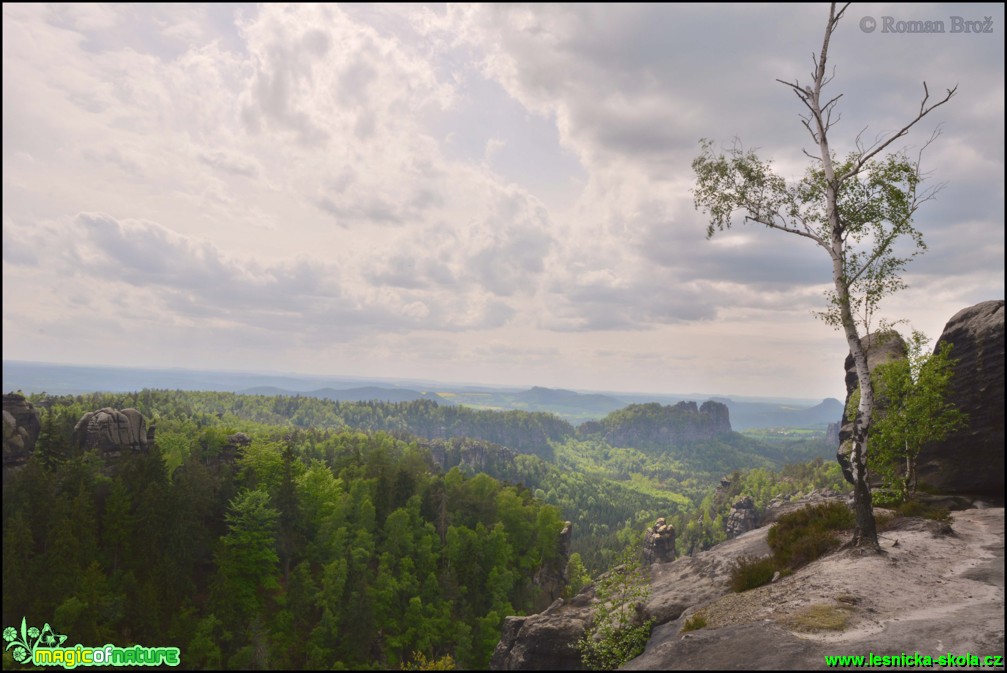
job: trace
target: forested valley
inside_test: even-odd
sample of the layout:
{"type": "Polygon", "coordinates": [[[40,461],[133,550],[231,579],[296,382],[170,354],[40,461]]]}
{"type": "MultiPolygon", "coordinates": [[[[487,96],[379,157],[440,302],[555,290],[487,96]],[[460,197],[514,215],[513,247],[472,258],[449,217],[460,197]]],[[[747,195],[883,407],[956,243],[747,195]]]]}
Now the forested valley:
{"type": "Polygon", "coordinates": [[[404,668],[436,665],[486,669],[505,616],[540,611],[558,595],[569,594],[607,569],[625,548],[639,546],[642,529],[661,516],[677,529],[677,553],[691,554],[726,539],[724,520],[736,498],[747,494],[760,509],[777,496],[845,486],[827,447],[819,439],[774,442],[728,431],[665,445],[655,439],[691,409],[638,404],[577,428],[551,414],[481,411],[424,400],[404,403],[343,403],[315,398],[148,390],[135,393],[28,397],[41,414],[41,432],[31,459],[3,477],[3,613],[5,626],[34,614],[80,642],[175,645],[190,668],[404,668]],[[74,426],[84,413],[105,407],[137,409],[157,430],[152,448],[115,457],[81,451],[74,443],[74,426]],[[563,533],[567,519],[573,523],[571,540],[563,533]]]}

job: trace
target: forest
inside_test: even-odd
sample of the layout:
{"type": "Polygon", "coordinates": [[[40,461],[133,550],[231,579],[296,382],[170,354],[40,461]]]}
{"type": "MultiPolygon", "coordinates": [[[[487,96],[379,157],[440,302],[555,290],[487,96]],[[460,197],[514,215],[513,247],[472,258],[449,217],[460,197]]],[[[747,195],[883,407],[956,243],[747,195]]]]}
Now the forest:
{"type": "MultiPolygon", "coordinates": [[[[486,669],[505,615],[534,613],[607,569],[625,548],[639,547],[641,530],[662,515],[676,528],[678,554],[693,553],[725,539],[724,520],[736,498],[750,494],[760,509],[774,497],[843,486],[838,470],[816,444],[776,445],[734,433],[673,446],[613,446],[596,430],[587,434],[550,414],[480,411],[423,400],[404,403],[343,403],[314,398],[148,390],[135,393],[29,397],[41,414],[42,429],[32,458],[4,478],[3,624],[35,614],[82,642],[180,646],[186,668],[408,668],[437,664],[486,669]],[[153,448],[113,458],[75,448],[72,429],[83,413],[104,407],[138,409],[157,430],[153,448]],[[572,547],[561,540],[566,520],[573,523],[572,547]]],[[[646,427],[647,408],[630,414],[646,427]]]]}

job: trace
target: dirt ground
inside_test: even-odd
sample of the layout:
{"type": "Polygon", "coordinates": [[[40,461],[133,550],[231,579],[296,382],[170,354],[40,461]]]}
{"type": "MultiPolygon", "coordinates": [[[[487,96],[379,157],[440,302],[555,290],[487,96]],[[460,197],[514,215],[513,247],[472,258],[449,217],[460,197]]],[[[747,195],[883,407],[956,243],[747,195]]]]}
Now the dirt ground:
{"type": "Polygon", "coordinates": [[[767,586],[739,594],[729,594],[686,611],[681,618],[655,629],[646,652],[626,665],[626,669],[825,669],[824,655],[914,655],[1004,655],[1004,511],[1002,507],[955,511],[950,535],[934,522],[917,519],[901,520],[896,528],[881,534],[882,555],[861,555],[854,550],[839,551],[767,586]],[[698,612],[708,620],[705,628],[681,634],[683,622],[698,612]],[[834,621],[831,629],[816,628],[834,621]]]}

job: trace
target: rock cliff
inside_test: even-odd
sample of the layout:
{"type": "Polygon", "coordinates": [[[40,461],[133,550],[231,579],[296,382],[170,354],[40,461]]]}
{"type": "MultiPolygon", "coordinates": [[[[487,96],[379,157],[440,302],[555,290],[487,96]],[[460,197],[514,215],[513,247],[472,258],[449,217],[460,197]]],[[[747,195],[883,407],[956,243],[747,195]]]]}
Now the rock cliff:
{"type": "Polygon", "coordinates": [[[610,445],[659,450],[684,443],[709,440],[732,432],[728,407],[722,403],[710,400],[699,406],[691,401],[665,406],[655,403],[631,405],[610,414],[599,421],[582,424],[577,431],[580,436],[601,435],[610,445]]]}
{"type": "Polygon", "coordinates": [[[951,357],[957,360],[950,384],[949,400],[970,417],[967,427],[941,441],[926,445],[921,452],[918,463],[920,482],[947,493],[984,494],[1004,498],[1004,378],[1004,300],[983,302],[962,310],[950,319],[934,349],[946,343],[952,344],[951,357]]]}

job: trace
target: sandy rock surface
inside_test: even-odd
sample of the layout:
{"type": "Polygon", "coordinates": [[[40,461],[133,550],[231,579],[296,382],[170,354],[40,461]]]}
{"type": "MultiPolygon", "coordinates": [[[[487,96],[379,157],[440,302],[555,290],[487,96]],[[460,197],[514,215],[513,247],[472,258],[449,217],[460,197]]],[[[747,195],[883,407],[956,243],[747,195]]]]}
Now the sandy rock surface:
{"type": "Polygon", "coordinates": [[[825,669],[824,655],[890,655],[919,653],[935,657],[944,654],[1004,655],[1004,508],[986,508],[953,512],[952,534],[946,534],[937,523],[908,518],[882,536],[883,554],[863,556],[850,549],[826,557],[772,584],[741,594],[728,594],[691,608],[677,619],[655,629],[646,652],[623,667],[636,670],[659,669],[825,669]],[[808,610],[820,610],[847,623],[839,630],[817,630],[809,626],[808,610]],[[709,625],[702,629],[682,634],[681,626],[694,613],[702,613],[709,625]]]}

